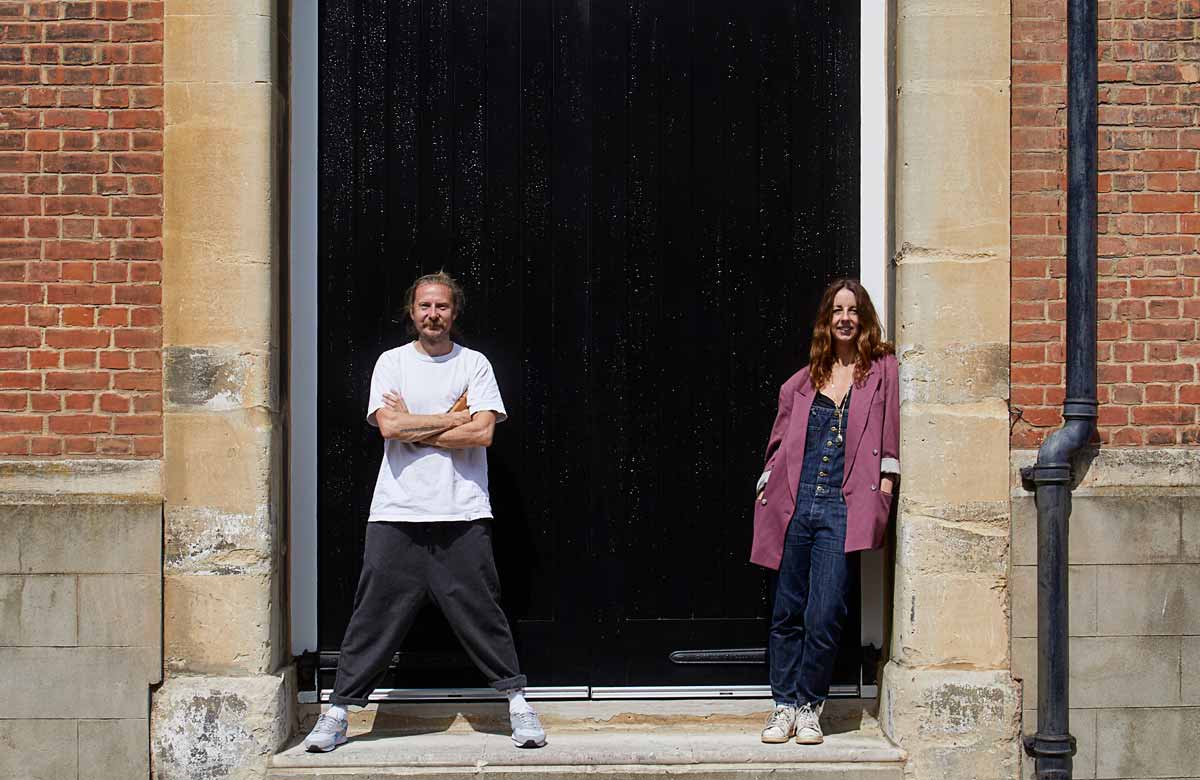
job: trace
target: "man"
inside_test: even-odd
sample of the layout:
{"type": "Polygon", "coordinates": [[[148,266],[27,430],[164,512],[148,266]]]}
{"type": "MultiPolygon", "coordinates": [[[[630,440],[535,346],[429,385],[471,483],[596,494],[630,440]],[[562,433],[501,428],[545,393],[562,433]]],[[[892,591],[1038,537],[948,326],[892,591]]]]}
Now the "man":
{"type": "Polygon", "coordinates": [[[441,272],[417,278],[405,296],[416,340],[382,354],[373,372],[366,421],[378,428],[385,442],[366,535],[363,565],[352,617],[343,640],[331,704],[304,742],[308,751],[325,752],[346,741],[346,706],[364,706],[427,597],[439,606],[472,660],[494,686],[508,697],[513,741],[519,747],[543,747],[546,736],[537,715],[524,698],[525,676],[521,674],[509,624],[498,602],[499,589],[491,542],[491,519],[486,454],[496,424],[507,417],[491,365],[482,354],[452,342],[453,324],[463,309],[463,292],[453,277],[441,272]]]}

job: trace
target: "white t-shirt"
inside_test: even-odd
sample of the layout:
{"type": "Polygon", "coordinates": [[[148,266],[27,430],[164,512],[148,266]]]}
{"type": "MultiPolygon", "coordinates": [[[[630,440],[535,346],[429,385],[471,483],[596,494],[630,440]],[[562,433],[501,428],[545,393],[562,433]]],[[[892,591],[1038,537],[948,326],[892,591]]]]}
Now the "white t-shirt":
{"type": "MultiPolygon", "coordinates": [[[[428,522],[475,520],[492,516],[488,487],[486,448],[447,449],[387,439],[371,506],[370,521],[428,522]]],[[[400,394],[411,414],[445,414],[465,391],[471,413],[493,411],[500,422],[507,418],[491,365],[482,353],[454,344],[449,354],[433,357],[423,354],[411,343],[383,352],[376,364],[371,381],[367,421],[378,427],[374,413],[384,406],[383,394],[390,391],[400,394]]]]}

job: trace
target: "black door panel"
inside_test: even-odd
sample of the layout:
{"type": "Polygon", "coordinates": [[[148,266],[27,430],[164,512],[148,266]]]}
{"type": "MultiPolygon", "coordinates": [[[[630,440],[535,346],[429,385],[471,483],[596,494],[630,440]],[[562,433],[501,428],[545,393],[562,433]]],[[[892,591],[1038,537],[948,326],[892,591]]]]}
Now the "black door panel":
{"type": "MultiPolygon", "coordinates": [[[[407,340],[402,294],[415,275],[444,267],[464,281],[468,294],[464,341],[491,359],[509,412],[489,453],[497,555],[505,597],[530,685],[653,685],[764,684],[763,664],[678,664],[670,652],[764,646],[770,578],[748,562],[752,494],[780,383],[804,362],[811,317],[825,282],[858,269],[858,5],[835,2],[604,0],[322,0],[320,101],[319,636],[322,652],[336,652],[352,606],[381,441],[363,421],[370,373],[378,354],[407,340]]],[[[439,616],[431,609],[414,630],[388,686],[421,687],[482,685],[439,616]]],[[[857,609],[849,622],[838,682],[857,682],[857,609]]]]}

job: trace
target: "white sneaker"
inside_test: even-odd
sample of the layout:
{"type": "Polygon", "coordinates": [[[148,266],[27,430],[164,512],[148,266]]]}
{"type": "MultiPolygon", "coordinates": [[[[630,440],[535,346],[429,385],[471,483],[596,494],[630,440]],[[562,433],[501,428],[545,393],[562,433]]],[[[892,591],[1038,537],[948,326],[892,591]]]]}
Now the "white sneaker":
{"type": "Polygon", "coordinates": [[[799,744],[814,745],[823,743],[823,733],[819,721],[824,702],[815,705],[806,703],[797,708],[796,717],[796,741],[799,744]]]}
{"type": "Polygon", "coordinates": [[[796,708],[788,705],[777,705],[770,715],[761,733],[762,742],[770,744],[778,744],[788,742],[796,732],[796,708]]]}
{"type": "Polygon", "coordinates": [[[510,724],[512,728],[512,741],[518,748],[540,748],[546,744],[546,735],[537,714],[533,709],[520,712],[510,712],[510,724]]]}
{"type": "Polygon", "coordinates": [[[318,718],[316,725],[302,743],[307,752],[328,752],[347,741],[348,721],[324,714],[318,718]]]}

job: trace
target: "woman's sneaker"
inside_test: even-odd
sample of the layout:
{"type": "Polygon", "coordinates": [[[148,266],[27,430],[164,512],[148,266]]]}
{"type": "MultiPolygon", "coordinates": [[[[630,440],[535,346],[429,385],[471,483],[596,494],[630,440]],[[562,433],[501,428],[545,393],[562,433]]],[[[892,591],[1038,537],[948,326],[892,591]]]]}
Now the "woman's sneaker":
{"type": "Polygon", "coordinates": [[[308,752],[328,752],[347,741],[348,721],[323,714],[318,719],[316,725],[302,743],[308,752]]]}
{"type": "Polygon", "coordinates": [[[536,712],[531,709],[523,712],[510,712],[510,723],[512,730],[512,741],[518,748],[540,748],[546,744],[546,735],[538,716],[536,712]]]}
{"type": "Polygon", "coordinates": [[[796,713],[796,741],[799,744],[814,745],[823,743],[823,733],[819,721],[824,702],[813,705],[808,703],[800,705],[796,713]]]}
{"type": "Polygon", "coordinates": [[[796,732],[796,708],[788,705],[777,705],[769,717],[761,734],[762,743],[777,744],[788,742],[796,732]]]}

